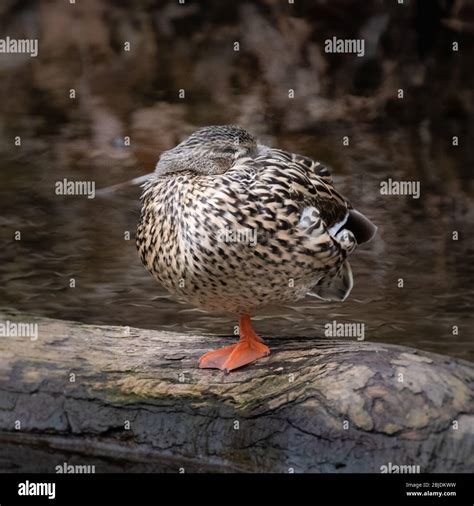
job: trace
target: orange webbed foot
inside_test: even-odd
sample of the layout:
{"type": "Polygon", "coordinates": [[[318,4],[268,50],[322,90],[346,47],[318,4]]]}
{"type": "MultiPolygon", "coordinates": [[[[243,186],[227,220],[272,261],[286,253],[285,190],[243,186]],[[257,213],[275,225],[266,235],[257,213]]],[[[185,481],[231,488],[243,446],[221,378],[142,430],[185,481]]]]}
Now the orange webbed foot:
{"type": "Polygon", "coordinates": [[[268,347],[262,341],[252,328],[249,315],[240,315],[240,341],[236,344],[227,346],[214,351],[210,351],[202,356],[199,361],[199,368],[217,368],[222,370],[227,373],[233,370],[248,364],[262,357],[269,355],[270,351],[268,347]]]}
{"type": "Polygon", "coordinates": [[[222,369],[222,366],[227,360],[237,345],[238,344],[234,344],[212,351],[210,351],[201,356],[199,360],[199,368],[215,368],[222,369]]]}
{"type": "Polygon", "coordinates": [[[222,365],[221,369],[227,373],[233,370],[248,364],[262,357],[269,355],[270,351],[267,346],[257,341],[246,341],[242,340],[237,344],[232,352],[225,362],[222,365]]]}

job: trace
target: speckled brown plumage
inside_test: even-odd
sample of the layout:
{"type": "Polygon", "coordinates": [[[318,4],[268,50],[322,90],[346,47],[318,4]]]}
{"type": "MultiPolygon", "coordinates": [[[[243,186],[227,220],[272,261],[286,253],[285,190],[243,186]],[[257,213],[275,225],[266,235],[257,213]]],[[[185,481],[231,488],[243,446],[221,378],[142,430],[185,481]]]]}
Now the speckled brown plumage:
{"type": "Polygon", "coordinates": [[[352,276],[347,257],[358,244],[353,232],[343,226],[350,216],[367,229],[367,220],[353,210],[348,201],[335,191],[329,172],[323,165],[306,157],[259,145],[251,135],[236,126],[203,128],[175,148],[162,155],[156,171],[145,186],[142,198],[142,211],[137,233],[137,245],[142,262],[154,277],[171,292],[194,305],[208,310],[250,314],[268,304],[297,301],[309,294],[327,300],[344,300],[352,286],[352,276]]]}

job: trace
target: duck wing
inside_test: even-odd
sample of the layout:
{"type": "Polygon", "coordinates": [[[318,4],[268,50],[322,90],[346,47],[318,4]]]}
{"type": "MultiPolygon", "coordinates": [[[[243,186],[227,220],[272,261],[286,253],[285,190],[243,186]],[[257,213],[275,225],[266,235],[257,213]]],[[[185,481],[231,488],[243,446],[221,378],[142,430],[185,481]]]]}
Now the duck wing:
{"type": "Polygon", "coordinates": [[[261,167],[259,182],[272,190],[272,199],[279,199],[283,204],[282,212],[289,214],[296,213],[297,221],[296,228],[306,236],[308,247],[313,247],[313,254],[317,265],[321,265],[327,274],[320,277],[315,286],[308,293],[325,300],[344,300],[351,291],[353,284],[351,268],[346,258],[358,244],[371,239],[377,230],[374,224],[358,211],[354,210],[349,200],[335,190],[329,170],[324,165],[307,157],[277,149],[269,149],[254,160],[261,167]]]}
{"type": "MultiPolygon", "coordinates": [[[[335,190],[329,169],[319,162],[305,156],[276,149],[269,149],[265,156],[259,159],[267,165],[270,164],[295,171],[293,186],[304,202],[309,202],[315,206],[329,233],[334,236],[343,227],[347,230],[351,231],[355,237],[358,244],[370,241],[375,236],[377,228],[366,216],[354,209],[349,200],[335,190]]],[[[308,213],[303,213],[302,218],[306,217],[308,213]]]]}

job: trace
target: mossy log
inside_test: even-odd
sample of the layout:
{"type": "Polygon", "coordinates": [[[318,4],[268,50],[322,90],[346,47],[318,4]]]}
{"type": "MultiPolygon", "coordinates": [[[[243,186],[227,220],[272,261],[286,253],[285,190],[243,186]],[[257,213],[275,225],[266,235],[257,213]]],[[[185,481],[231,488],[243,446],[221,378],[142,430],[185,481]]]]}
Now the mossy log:
{"type": "Polygon", "coordinates": [[[198,357],[206,351],[229,343],[234,337],[194,335],[121,327],[99,326],[41,318],[3,315],[2,320],[37,322],[38,340],[21,337],[0,337],[0,471],[54,471],[57,465],[67,464],[95,465],[95,472],[124,471],[161,471],[180,472],[221,471],[275,472],[381,472],[382,466],[416,465],[421,472],[473,472],[474,417],[473,408],[474,366],[468,362],[400,346],[354,341],[275,338],[265,339],[273,351],[270,356],[228,375],[216,370],[198,370],[198,357]]]}

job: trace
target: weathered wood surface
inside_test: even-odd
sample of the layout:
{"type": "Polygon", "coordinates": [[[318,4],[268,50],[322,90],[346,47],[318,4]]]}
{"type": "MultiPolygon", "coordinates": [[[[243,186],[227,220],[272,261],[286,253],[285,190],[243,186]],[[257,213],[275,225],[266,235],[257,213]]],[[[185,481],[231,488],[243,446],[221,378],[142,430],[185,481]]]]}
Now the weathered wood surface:
{"type": "Polygon", "coordinates": [[[97,326],[48,319],[3,315],[3,319],[38,322],[40,335],[35,342],[25,337],[0,337],[0,471],[54,471],[55,466],[64,463],[96,466],[96,472],[117,471],[231,471],[303,472],[380,472],[382,465],[420,465],[420,472],[472,472],[474,449],[474,366],[467,362],[403,347],[365,342],[274,338],[267,340],[273,352],[269,357],[229,375],[216,371],[197,369],[197,358],[207,350],[229,343],[232,338],[189,335],[121,327],[97,326]],[[21,423],[20,431],[14,427],[17,421],[21,423]]]}

